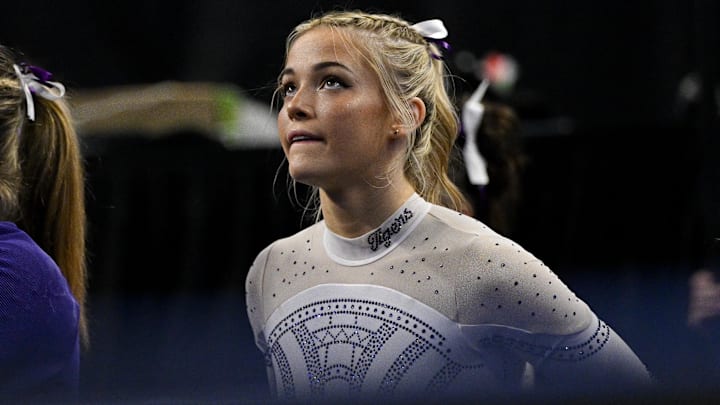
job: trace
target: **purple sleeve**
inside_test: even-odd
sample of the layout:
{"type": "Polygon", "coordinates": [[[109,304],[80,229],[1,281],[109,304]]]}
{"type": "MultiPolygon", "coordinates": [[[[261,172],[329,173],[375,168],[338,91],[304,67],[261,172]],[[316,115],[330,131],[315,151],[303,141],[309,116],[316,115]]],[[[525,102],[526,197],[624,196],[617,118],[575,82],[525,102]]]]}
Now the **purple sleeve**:
{"type": "Polygon", "coordinates": [[[69,289],[68,285],[54,261],[20,230],[7,235],[3,228],[0,232],[0,397],[14,399],[31,397],[37,399],[49,398],[60,399],[77,395],[79,375],[79,345],[78,326],[79,308],[69,289]]]}

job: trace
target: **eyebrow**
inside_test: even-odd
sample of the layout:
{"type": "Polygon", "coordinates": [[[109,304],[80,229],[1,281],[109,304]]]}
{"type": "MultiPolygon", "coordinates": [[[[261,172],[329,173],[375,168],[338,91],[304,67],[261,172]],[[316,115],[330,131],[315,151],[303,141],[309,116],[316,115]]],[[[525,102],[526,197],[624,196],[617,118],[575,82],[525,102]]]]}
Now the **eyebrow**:
{"type": "MultiPolygon", "coordinates": [[[[313,66],[313,71],[317,72],[332,67],[337,67],[342,69],[350,73],[353,73],[348,67],[341,63],[334,61],[324,61],[326,62],[321,62],[313,66]]],[[[290,68],[286,68],[281,71],[278,77],[281,78],[286,75],[294,73],[294,69],[290,68]]]]}

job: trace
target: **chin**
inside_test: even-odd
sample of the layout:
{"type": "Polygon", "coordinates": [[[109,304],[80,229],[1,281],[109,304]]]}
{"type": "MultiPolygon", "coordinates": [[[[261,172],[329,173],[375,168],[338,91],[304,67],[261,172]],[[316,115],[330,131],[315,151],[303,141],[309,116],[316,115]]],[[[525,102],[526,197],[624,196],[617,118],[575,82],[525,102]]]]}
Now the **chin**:
{"type": "Polygon", "coordinates": [[[310,172],[306,170],[302,170],[297,168],[290,168],[289,173],[291,177],[295,182],[310,186],[314,186],[317,185],[317,177],[310,172]]]}

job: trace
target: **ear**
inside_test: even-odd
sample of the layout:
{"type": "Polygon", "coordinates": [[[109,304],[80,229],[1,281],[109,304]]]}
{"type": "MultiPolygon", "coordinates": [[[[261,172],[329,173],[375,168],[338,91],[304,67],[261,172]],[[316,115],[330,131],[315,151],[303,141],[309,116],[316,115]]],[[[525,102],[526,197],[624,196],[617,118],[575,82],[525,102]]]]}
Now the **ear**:
{"type": "Polygon", "coordinates": [[[424,121],[426,114],[426,107],[424,102],[418,97],[413,97],[409,102],[414,117],[415,125],[413,130],[419,127],[424,121]]]}
{"type": "Polygon", "coordinates": [[[394,137],[402,137],[407,135],[419,127],[424,121],[426,114],[426,108],[424,102],[418,97],[414,97],[408,101],[411,108],[414,122],[412,127],[408,128],[408,126],[399,123],[392,125],[393,133],[394,137]]]}

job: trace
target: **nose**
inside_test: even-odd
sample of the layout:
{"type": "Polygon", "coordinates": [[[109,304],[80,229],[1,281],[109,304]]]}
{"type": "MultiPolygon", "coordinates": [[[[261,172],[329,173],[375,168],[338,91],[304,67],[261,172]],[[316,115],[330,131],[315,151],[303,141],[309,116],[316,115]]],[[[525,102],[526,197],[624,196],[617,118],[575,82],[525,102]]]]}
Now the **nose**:
{"type": "Polygon", "coordinates": [[[291,120],[299,120],[306,119],[312,116],[313,109],[312,106],[313,98],[312,91],[309,91],[302,87],[296,90],[295,94],[286,101],[286,109],[288,116],[291,120]]]}

